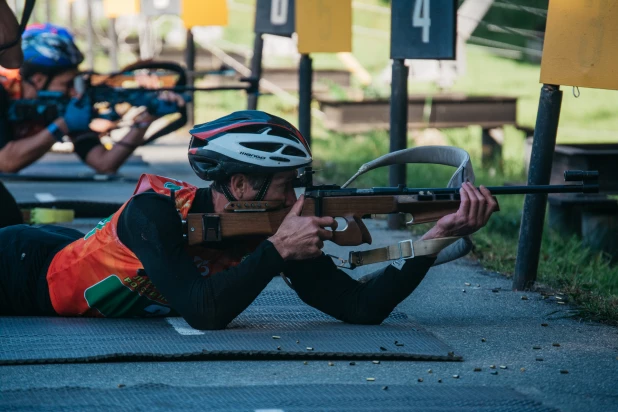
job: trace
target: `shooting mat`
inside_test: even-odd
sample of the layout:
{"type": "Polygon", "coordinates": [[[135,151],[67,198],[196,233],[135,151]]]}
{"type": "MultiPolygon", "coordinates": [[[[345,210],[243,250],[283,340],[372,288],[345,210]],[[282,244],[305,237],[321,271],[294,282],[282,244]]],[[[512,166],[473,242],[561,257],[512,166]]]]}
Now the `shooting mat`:
{"type": "Polygon", "coordinates": [[[0,365],[46,363],[164,360],[211,359],[373,359],[406,360],[462,360],[451,353],[452,349],[411,321],[405,313],[395,312],[381,325],[355,325],[342,323],[306,305],[291,291],[264,291],[251,306],[247,309],[224,330],[200,331],[193,329],[181,318],[117,319],[36,317],[0,317],[0,365]]]}
{"type": "Polygon", "coordinates": [[[0,410],[28,409],[65,409],[85,411],[94,410],[157,410],[207,410],[280,412],[303,411],[411,411],[555,411],[513,390],[502,387],[489,387],[423,386],[392,385],[383,390],[383,384],[368,381],[366,384],[308,385],[281,385],[234,387],[178,387],[156,384],[130,386],[118,388],[102,389],[70,387],[0,391],[0,410]]]}

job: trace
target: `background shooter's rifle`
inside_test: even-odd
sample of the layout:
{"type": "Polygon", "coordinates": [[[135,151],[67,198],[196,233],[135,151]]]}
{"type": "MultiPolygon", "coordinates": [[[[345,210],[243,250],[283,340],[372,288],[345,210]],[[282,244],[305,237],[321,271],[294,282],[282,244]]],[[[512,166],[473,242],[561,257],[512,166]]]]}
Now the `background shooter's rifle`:
{"type": "MultiPolygon", "coordinates": [[[[191,92],[201,92],[231,90],[245,90],[249,93],[256,92],[257,82],[250,78],[240,78],[244,84],[214,87],[190,87],[186,85],[187,79],[186,72],[180,65],[170,62],[148,62],[136,62],[115,73],[103,75],[92,72],[80,74],[76,79],[77,88],[82,97],[84,103],[93,106],[93,118],[101,118],[112,121],[119,120],[122,116],[118,112],[119,105],[126,104],[136,107],[143,106],[150,112],[159,116],[175,113],[179,113],[180,116],[144,140],[143,144],[149,143],[184,126],[187,121],[186,106],[181,108],[175,104],[158,100],[158,95],[165,90],[181,94],[187,103],[191,101],[191,92]],[[137,87],[122,87],[128,82],[135,83],[135,74],[157,75],[164,87],[151,88],[137,87]]],[[[34,121],[47,124],[64,115],[70,99],[60,92],[40,91],[36,99],[19,99],[11,101],[8,108],[8,120],[12,123],[27,121],[34,121]]]]}

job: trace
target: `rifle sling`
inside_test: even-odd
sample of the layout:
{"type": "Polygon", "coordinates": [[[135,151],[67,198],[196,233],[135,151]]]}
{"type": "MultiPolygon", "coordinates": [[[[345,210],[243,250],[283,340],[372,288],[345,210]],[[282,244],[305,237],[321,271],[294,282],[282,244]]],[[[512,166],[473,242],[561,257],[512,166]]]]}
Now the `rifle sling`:
{"type": "Polygon", "coordinates": [[[419,256],[435,255],[448,246],[457,241],[461,237],[448,237],[435,239],[411,241],[411,239],[405,240],[389,246],[362,251],[353,251],[349,253],[349,263],[352,268],[365,265],[400,259],[410,259],[419,256]]]}

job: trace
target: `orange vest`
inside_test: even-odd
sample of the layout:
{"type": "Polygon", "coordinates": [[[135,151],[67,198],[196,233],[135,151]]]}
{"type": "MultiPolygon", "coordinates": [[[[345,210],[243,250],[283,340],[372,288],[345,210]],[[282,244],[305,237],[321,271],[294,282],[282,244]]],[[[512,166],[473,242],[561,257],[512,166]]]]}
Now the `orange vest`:
{"type": "Polygon", "coordinates": [[[7,91],[9,98],[14,99],[21,99],[22,97],[21,77],[20,74],[19,69],[7,69],[0,66],[0,85],[7,91]]]}
{"type": "MultiPolygon", "coordinates": [[[[10,100],[19,99],[23,99],[22,81],[19,69],[7,69],[0,66],[0,86],[6,90],[10,100]]],[[[13,125],[13,129],[14,139],[19,139],[31,136],[43,130],[48,125],[37,122],[28,121],[13,125]]]]}
{"type": "MultiPolygon", "coordinates": [[[[118,220],[128,201],[113,215],[103,220],[82,238],[72,242],[55,255],[48,269],[47,278],[52,305],[58,314],[64,316],[131,317],[177,315],[169,305],[163,293],[157,290],[144,272],[142,263],[119,239],[117,233],[118,220]]],[[[170,196],[173,189],[176,207],[184,220],[187,216],[196,194],[197,187],[174,179],[145,174],[140,177],[134,195],[153,189],[157,193],[170,196]]],[[[239,264],[245,255],[255,249],[257,244],[231,250],[217,250],[200,247],[186,247],[200,273],[205,277],[239,264]]]]}

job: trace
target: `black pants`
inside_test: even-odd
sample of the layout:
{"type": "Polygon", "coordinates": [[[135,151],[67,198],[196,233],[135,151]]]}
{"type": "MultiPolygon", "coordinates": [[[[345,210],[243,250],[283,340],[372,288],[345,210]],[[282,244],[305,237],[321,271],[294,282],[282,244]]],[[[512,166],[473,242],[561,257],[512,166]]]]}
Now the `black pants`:
{"type": "Polygon", "coordinates": [[[22,215],[20,210],[15,200],[2,183],[0,181],[0,229],[9,226],[24,223],[22,215]]]}
{"type": "Polygon", "coordinates": [[[55,254],[65,246],[84,235],[77,230],[56,226],[49,225],[38,227],[33,227],[26,225],[14,225],[0,229],[0,315],[24,315],[31,316],[56,314],[51,304],[46,277],[48,267],[55,254]]]}

